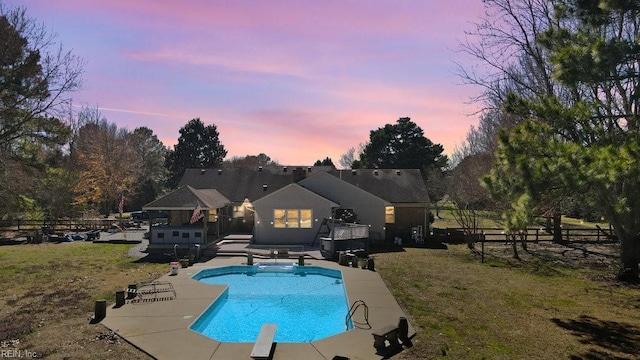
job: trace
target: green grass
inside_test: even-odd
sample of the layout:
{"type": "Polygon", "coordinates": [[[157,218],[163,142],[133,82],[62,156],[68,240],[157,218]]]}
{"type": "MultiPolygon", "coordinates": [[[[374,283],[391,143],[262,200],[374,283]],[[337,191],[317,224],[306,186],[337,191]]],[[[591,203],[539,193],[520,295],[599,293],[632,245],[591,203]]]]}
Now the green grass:
{"type": "Polygon", "coordinates": [[[376,254],[376,265],[385,282],[408,315],[417,333],[413,347],[398,355],[399,359],[438,358],[465,359],[533,359],[606,358],[633,359],[640,350],[640,289],[621,286],[615,283],[589,280],[595,274],[592,270],[549,264],[545,264],[546,270],[540,273],[540,264],[496,258],[483,264],[463,246],[449,246],[449,250],[408,249],[404,252],[376,254]]]}
{"type": "MultiPolygon", "coordinates": [[[[460,226],[456,221],[453,212],[456,206],[452,203],[447,201],[442,201],[438,203],[439,212],[438,210],[439,218],[435,218],[434,227],[439,228],[459,228],[460,226]]],[[[480,218],[479,219],[478,227],[483,228],[499,228],[503,227],[503,222],[500,214],[498,213],[485,211],[479,211],[480,218]]],[[[595,228],[597,225],[604,229],[608,230],[609,224],[605,222],[590,222],[579,219],[571,218],[563,215],[561,219],[563,225],[571,228],[580,227],[595,228]]]]}
{"type": "Polygon", "coordinates": [[[100,299],[114,300],[116,291],[124,288],[130,283],[146,281],[156,278],[169,267],[165,264],[153,264],[137,263],[136,259],[125,256],[131,245],[96,244],[89,242],[7,246],[0,248],[0,283],[3,287],[0,303],[0,342],[12,349],[16,348],[30,351],[41,357],[57,359],[144,359],[148,357],[125,342],[109,333],[102,325],[91,325],[90,320],[93,315],[95,300],[100,299]]]}

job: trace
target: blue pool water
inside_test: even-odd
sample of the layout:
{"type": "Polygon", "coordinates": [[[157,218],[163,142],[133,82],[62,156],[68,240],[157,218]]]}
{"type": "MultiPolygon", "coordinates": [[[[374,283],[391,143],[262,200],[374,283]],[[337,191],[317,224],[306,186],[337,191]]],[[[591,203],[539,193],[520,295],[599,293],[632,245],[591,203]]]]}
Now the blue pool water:
{"type": "Polygon", "coordinates": [[[274,342],[310,342],[341,333],[352,327],[344,322],[349,309],[340,271],[321,267],[266,264],[252,266],[233,266],[204,270],[194,276],[195,279],[208,284],[226,284],[229,288],[192,324],[191,329],[216,340],[226,342],[255,342],[263,323],[276,323],[277,327],[274,342]]]}

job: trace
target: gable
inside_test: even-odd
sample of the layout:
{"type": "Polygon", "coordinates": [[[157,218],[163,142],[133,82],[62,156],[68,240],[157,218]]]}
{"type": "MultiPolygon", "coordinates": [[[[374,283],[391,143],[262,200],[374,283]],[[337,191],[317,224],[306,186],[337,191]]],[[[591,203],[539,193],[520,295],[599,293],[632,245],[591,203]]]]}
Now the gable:
{"type": "Polygon", "coordinates": [[[205,210],[221,208],[229,204],[231,202],[216,190],[212,189],[195,189],[189,186],[182,186],[177,189],[143,206],[144,210],[186,210],[193,209],[199,205],[205,210]]]}
{"type": "Polygon", "coordinates": [[[342,203],[346,198],[355,199],[368,199],[368,201],[379,202],[385,205],[392,205],[389,202],[356,186],[353,185],[327,173],[318,173],[299,182],[300,185],[333,201],[342,203]]]}
{"type": "Polygon", "coordinates": [[[281,207],[300,207],[309,204],[315,204],[320,206],[335,207],[339,207],[339,204],[317,194],[295,183],[286,186],[253,202],[254,207],[258,208],[264,206],[269,206],[271,205],[281,207]]]}

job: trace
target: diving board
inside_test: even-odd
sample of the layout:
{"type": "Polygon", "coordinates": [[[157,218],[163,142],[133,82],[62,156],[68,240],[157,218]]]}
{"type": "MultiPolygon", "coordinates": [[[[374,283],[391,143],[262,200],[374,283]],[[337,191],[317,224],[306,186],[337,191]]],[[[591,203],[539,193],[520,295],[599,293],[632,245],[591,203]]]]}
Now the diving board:
{"type": "Polygon", "coordinates": [[[260,332],[257,339],[255,343],[251,354],[251,358],[256,359],[268,359],[270,356],[277,325],[267,323],[262,325],[260,332]]]}

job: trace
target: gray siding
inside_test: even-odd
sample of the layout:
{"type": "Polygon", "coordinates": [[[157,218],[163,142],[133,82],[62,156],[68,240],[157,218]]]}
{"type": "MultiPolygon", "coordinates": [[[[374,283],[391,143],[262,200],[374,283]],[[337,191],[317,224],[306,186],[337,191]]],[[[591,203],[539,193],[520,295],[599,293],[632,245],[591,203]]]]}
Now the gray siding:
{"type": "Polygon", "coordinates": [[[368,192],[335,177],[327,173],[318,173],[310,177],[300,181],[300,185],[318,194],[339,204],[343,208],[349,208],[354,210],[358,217],[360,223],[370,225],[370,236],[373,238],[385,238],[385,206],[392,204],[368,192]]]}
{"type": "Polygon", "coordinates": [[[254,235],[254,243],[259,244],[290,245],[312,244],[323,219],[331,216],[332,207],[337,207],[337,204],[296,184],[292,184],[273,193],[253,202],[255,211],[256,221],[254,235]],[[312,216],[312,228],[274,228],[274,209],[310,209],[313,211],[312,216]]]}

